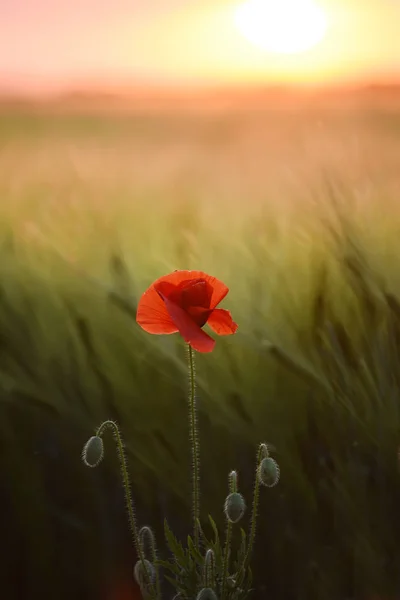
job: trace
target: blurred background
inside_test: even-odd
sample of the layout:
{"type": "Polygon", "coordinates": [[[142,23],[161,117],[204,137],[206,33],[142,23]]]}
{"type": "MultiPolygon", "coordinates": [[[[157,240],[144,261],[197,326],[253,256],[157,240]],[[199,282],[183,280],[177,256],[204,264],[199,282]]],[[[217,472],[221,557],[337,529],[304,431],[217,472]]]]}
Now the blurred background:
{"type": "Polygon", "coordinates": [[[153,280],[175,269],[201,269],[223,280],[231,289],[224,303],[240,326],[236,336],[218,339],[214,353],[197,357],[203,520],[211,512],[222,531],[228,471],[237,468],[241,490],[250,506],[257,444],[272,443],[282,474],[278,487],[263,490],[254,564],[254,599],[317,600],[397,598],[400,594],[399,566],[400,324],[399,232],[400,228],[400,3],[396,0],[212,0],[1,0],[0,9],[0,526],[4,543],[0,571],[1,594],[10,599],[83,599],[126,600],[139,597],[132,579],[133,555],[113,439],[107,437],[105,461],[96,471],[83,467],[81,448],[103,419],[117,419],[125,439],[139,524],[154,526],[163,558],[168,556],[163,539],[163,516],[183,541],[190,529],[190,453],[187,420],[187,374],[185,352],[180,336],[149,336],[135,324],[137,300],[153,280]]]}

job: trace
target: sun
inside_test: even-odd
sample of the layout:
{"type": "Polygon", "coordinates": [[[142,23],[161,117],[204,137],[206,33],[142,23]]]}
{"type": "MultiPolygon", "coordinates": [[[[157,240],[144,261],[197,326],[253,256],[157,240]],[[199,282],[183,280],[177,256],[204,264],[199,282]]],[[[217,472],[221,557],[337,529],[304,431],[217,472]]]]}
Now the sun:
{"type": "Polygon", "coordinates": [[[328,27],[327,16],[321,7],[311,0],[249,0],[237,7],[234,16],[235,23],[238,30],[250,43],[264,50],[280,54],[298,54],[309,50],[322,41],[325,36],[328,27]]]}

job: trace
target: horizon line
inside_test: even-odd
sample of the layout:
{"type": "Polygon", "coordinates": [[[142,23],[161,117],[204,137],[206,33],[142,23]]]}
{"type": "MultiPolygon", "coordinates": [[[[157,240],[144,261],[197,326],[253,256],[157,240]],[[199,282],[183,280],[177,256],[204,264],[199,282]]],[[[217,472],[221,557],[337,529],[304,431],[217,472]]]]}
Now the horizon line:
{"type": "Polygon", "coordinates": [[[12,99],[31,100],[43,100],[47,101],[74,98],[91,98],[103,96],[125,99],[146,95],[166,96],[171,95],[186,96],[192,94],[198,95],[212,93],[285,92],[311,92],[385,90],[400,90],[400,77],[396,78],[367,78],[342,81],[314,82],[292,82],[288,81],[254,82],[182,82],[177,83],[155,82],[127,82],[123,81],[110,83],[100,82],[88,84],[75,83],[35,88],[23,88],[19,85],[5,85],[0,81],[0,100],[12,99]]]}

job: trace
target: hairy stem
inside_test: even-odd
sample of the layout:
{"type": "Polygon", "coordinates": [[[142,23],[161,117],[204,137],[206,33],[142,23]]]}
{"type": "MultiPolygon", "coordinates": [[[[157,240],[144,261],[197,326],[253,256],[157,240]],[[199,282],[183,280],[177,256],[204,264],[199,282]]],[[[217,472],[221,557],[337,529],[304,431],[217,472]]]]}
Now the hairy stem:
{"type": "Polygon", "coordinates": [[[195,392],[195,374],[194,353],[192,348],[189,344],[188,347],[189,379],[190,384],[189,395],[189,413],[190,435],[192,454],[192,475],[193,479],[192,483],[193,507],[192,506],[193,518],[194,540],[196,549],[199,549],[199,519],[200,515],[199,484],[199,444],[197,428],[196,403],[195,392]]]}
{"type": "Polygon", "coordinates": [[[258,512],[260,489],[259,467],[262,460],[268,451],[265,444],[260,444],[257,455],[256,463],[255,480],[252,512],[251,519],[251,523],[248,548],[245,559],[245,568],[247,568],[249,564],[254,545],[258,512]]]}
{"type": "MultiPolygon", "coordinates": [[[[225,599],[225,594],[229,572],[229,562],[231,550],[232,532],[233,525],[229,518],[227,524],[226,539],[223,560],[223,575],[221,596],[221,600],[225,599]]],[[[236,472],[231,472],[229,476],[229,494],[237,492],[237,481],[236,472]]]]}
{"type": "Polygon", "coordinates": [[[212,549],[208,549],[205,556],[204,569],[203,578],[204,576],[204,583],[205,587],[215,587],[215,557],[214,553],[212,549]]]}
{"type": "Polygon", "coordinates": [[[161,591],[160,570],[158,564],[158,555],[156,542],[154,534],[151,528],[145,525],[139,532],[139,542],[145,558],[146,556],[146,547],[145,540],[147,536],[148,545],[150,549],[151,561],[155,569],[155,576],[156,598],[161,600],[161,591]]]}
{"type": "Polygon", "coordinates": [[[245,577],[246,571],[249,565],[254,546],[258,513],[260,489],[259,467],[261,462],[264,457],[268,456],[268,447],[263,443],[259,445],[256,461],[255,479],[253,499],[253,504],[251,517],[251,521],[248,545],[246,554],[239,572],[239,580],[241,581],[245,577]]]}
{"type": "Polygon", "coordinates": [[[108,420],[101,424],[96,433],[100,438],[107,429],[111,429],[116,445],[117,452],[120,464],[121,475],[122,477],[129,523],[135,549],[142,564],[145,581],[151,592],[151,597],[157,598],[153,583],[151,582],[147,568],[144,555],[140,541],[135,515],[134,508],[133,499],[127,465],[127,459],[125,454],[124,445],[118,426],[114,421],[108,420]]]}

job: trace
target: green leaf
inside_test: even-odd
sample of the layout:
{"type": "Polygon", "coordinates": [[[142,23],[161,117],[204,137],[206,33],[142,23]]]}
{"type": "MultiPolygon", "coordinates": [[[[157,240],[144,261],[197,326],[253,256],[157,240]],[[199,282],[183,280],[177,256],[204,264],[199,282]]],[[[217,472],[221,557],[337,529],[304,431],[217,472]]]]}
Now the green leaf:
{"type": "Polygon", "coordinates": [[[163,568],[168,570],[173,573],[179,576],[181,571],[181,568],[175,560],[170,561],[158,560],[157,559],[156,565],[163,568]]]}
{"type": "Polygon", "coordinates": [[[187,564],[187,559],[185,551],[181,543],[177,540],[172,531],[169,527],[166,518],[164,521],[164,531],[167,543],[170,550],[178,562],[182,567],[187,564]]]}
{"type": "Polygon", "coordinates": [[[218,564],[222,565],[223,561],[223,555],[221,546],[219,536],[218,530],[214,521],[210,515],[209,516],[209,520],[214,533],[214,537],[215,539],[214,543],[210,544],[214,552],[216,564],[218,564]]]}
{"type": "Polygon", "coordinates": [[[194,545],[193,541],[190,535],[189,534],[187,540],[188,544],[188,548],[191,555],[201,567],[204,563],[204,558],[194,545]]]}
{"type": "Polygon", "coordinates": [[[214,533],[215,539],[215,543],[218,543],[219,545],[219,535],[217,527],[214,521],[211,516],[210,514],[209,516],[209,520],[214,533]]]}
{"type": "Polygon", "coordinates": [[[165,575],[165,579],[174,587],[176,591],[182,593],[185,598],[186,596],[186,592],[185,588],[181,586],[177,580],[167,575],[165,575]]]}
{"type": "Polygon", "coordinates": [[[237,554],[237,558],[236,562],[238,566],[242,564],[245,558],[247,550],[247,539],[246,532],[241,528],[240,533],[241,531],[241,541],[237,554]]]}

